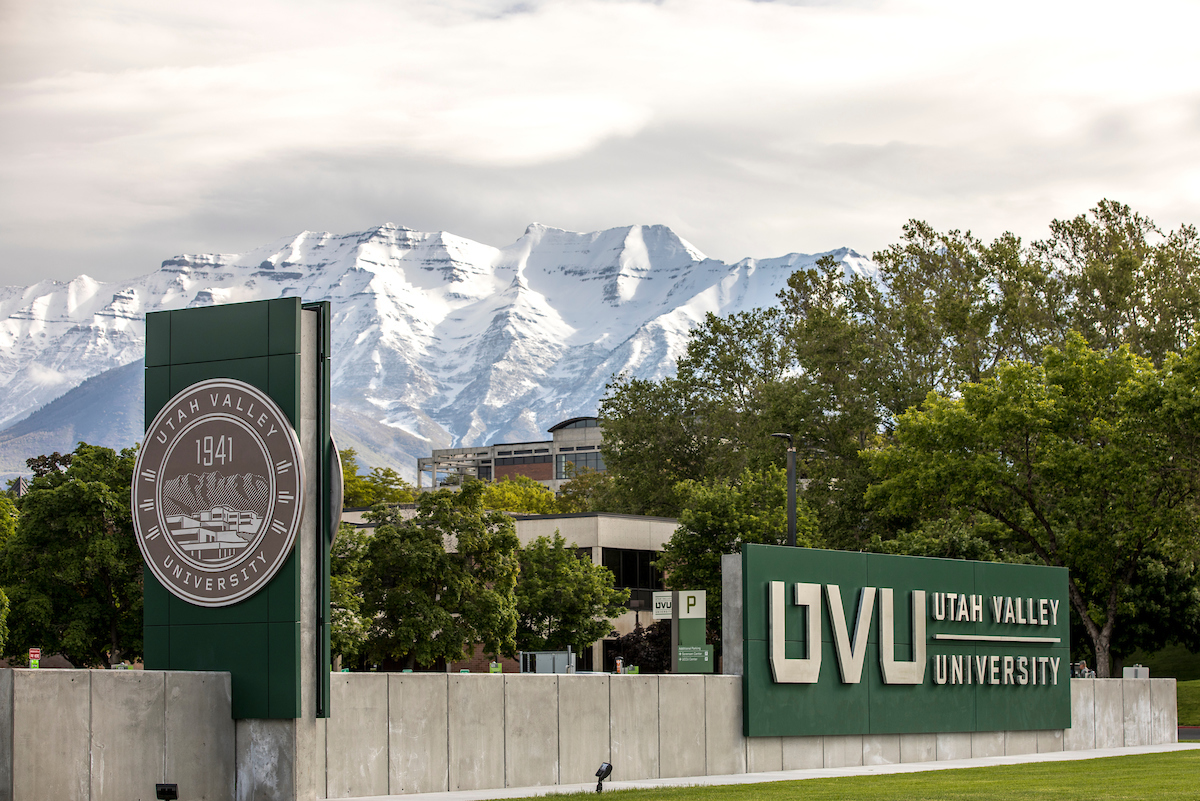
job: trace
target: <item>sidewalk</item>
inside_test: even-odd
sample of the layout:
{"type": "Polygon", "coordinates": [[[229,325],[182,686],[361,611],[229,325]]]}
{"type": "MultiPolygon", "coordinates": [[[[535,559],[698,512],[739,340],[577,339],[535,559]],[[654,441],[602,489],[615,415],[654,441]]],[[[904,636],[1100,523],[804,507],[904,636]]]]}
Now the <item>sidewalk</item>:
{"type": "MultiPolygon", "coordinates": [[[[604,781],[605,790],[683,786],[711,786],[869,775],[879,775],[1057,761],[1070,761],[1108,757],[1161,753],[1200,749],[1200,744],[1168,744],[1152,746],[1046,753],[920,763],[910,763],[713,776],[623,781],[604,781]]],[[[594,793],[596,787],[593,783],[401,795],[361,797],[356,801],[485,801],[578,792],[594,793]]]]}

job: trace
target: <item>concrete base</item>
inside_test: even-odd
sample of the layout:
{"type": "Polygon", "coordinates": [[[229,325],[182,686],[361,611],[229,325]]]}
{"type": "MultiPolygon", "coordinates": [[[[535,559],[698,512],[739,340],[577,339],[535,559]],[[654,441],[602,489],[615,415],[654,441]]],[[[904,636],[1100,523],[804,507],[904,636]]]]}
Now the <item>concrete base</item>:
{"type": "Polygon", "coordinates": [[[150,797],[155,782],[178,782],[181,797],[192,799],[356,798],[434,792],[482,792],[498,798],[505,787],[594,787],[594,773],[600,762],[612,762],[615,782],[680,780],[696,784],[703,776],[778,775],[791,770],[840,771],[1000,758],[1057,757],[1084,752],[1079,743],[1111,742],[1124,749],[1174,744],[1176,737],[1174,680],[1074,680],[1072,688],[1074,727],[1065,731],[976,732],[747,738],[742,736],[741,679],[733,676],[337,674],[332,681],[332,717],[327,720],[231,720],[229,675],[220,673],[0,670],[0,801],[41,801],[48,798],[99,801],[150,797]],[[1100,732],[1097,722],[1105,719],[1115,728],[1100,732]],[[1163,740],[1143,747],[1127,740],[1163,740]]]}

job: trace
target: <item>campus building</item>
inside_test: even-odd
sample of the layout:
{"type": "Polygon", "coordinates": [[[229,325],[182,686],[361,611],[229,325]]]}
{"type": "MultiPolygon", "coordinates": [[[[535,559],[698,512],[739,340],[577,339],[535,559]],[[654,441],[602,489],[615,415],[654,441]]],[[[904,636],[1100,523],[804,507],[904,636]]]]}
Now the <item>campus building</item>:
{"type": "Polygon", "coordinates": [[[540,482],[556,493],[570,477],[570,464],[577,470],[588,469],[602,472],[605,468],[600,452],[602,432],[596,417],[575,417],[559,423],[549,429],[553,439],[534,442],[509,443],[434,450],[429,458],[418,458],[417,489],[459,484],[466,477],[497,481],[518,476],[526,476],[540,482]]]}

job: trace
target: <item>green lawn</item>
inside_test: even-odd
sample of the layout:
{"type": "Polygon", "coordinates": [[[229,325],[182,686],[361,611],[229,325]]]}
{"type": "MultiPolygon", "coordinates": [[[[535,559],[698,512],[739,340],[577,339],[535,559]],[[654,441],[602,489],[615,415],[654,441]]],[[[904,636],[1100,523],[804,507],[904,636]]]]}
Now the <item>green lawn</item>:
{"type": "Polygon", "coordinates": [[[1200,726],[1200,680],[1177,682],[1177,692],[1178,724],[1184,726],[1200,726]]]}
{"type": "Polygon", "coordinates": [[[611,801],[780,801],[802,798],[806,801],[1027,801],[1042,799],[1052,801],[1142,799],[1194,801],[1200,793],[1200,749],[1192,751],[1063,762],[1049,762],[980,768],[932,771],[916,773],[723,786],[604,791],[611,801]]]}

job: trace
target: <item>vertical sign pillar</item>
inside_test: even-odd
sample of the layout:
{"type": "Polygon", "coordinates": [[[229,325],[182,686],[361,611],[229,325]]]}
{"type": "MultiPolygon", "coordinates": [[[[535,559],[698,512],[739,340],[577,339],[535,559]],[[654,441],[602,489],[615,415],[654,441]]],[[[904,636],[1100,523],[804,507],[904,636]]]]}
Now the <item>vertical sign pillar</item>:
{"type": "Polygon", "coordinates": [[[229,671],[232,677],[232,711],[237,723],[237,799],[314,799],[323,795],[323,718],[328,716],[329,545],[336,522],[328,497],[333,485],[328,403],[328,304],[302,305],[297,297],[147,314],[146,397],[147,436],[136,468],[133,495],[138,542],[146,561],[144,638],[147,669],[229,671]]]}

